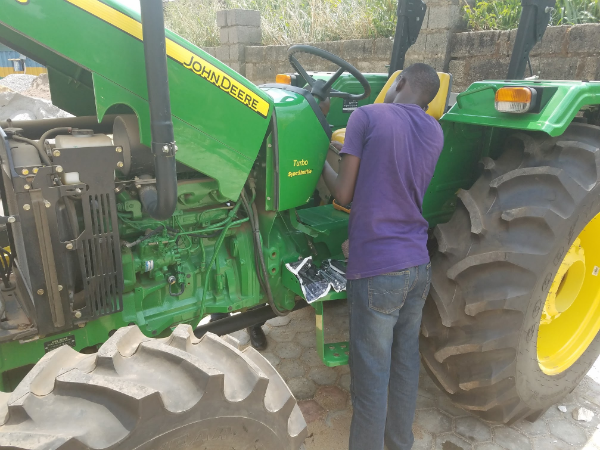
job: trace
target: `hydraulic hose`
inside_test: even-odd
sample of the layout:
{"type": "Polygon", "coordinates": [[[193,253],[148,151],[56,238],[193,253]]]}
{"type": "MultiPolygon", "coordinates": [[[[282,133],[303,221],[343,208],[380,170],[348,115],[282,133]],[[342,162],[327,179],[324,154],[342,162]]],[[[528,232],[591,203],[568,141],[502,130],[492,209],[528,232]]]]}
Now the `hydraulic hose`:
{"type": "Polygon", "coordinates": [[[217,258],[219,250],[223,242],[228,230],[233,223],[238,210],[242,203],[243,202],[238,201],[233,209],[228,214],[227,222],[221,232],[219,237],[215,243],[214,247],[214,251],[212,256],[208,265],[208,270],[205,276],[202,295],[201,305],[204,306],[210,277],[210,271],[217,258]]]}
{"type": "Polygon", "coordinates": [[[241,198],[245,209],[250,219],[250,221],[255,249],[255,263],[257,266],[257,272],[259,269],[261,273],[257,273],[258,279],[267,297],[268,303],[272,310],[276,316],[286,316],[290,311],[280,311],[275,304],[274,300],[268,279],[268,273],[267,271],[263,253],[258,220],[258,214],[256,206],[254,202],[250,206],[246,197],[245,189],[242,189],[241,198]]]}
{"type": "Polygon", "coordinates": [[[163,4],[163,0],[142,0],[140,4],[148,95],[151,123],[152,142],[151,147],[154,157],[156,188],[152,189],[145,189],[145,204],[146,210],[151,217],[161,221],[171,217],[176,208],[177,198],[177,180],[175,155],[176,149],[171,112],[167,65],[163,4]]]}

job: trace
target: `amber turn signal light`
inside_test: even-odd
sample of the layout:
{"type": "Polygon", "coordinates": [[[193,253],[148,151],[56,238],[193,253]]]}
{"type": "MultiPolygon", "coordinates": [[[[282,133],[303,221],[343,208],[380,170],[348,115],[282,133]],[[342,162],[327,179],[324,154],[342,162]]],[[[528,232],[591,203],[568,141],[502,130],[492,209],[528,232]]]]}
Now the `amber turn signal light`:
{"type": "Polygon", "coordinates": [[[286,74],[277,74],[276,77],[276,83],[281,84],[285,84],[290,85],[292,84],[292,80],[290,75],[286,74]]]}
{"type": "Polygon", "coordinates": [[[497,111],[509,113],[525,113],[529,111],[535,103],[536,93],[535,89],[524,87],[504,87],[499,89],[498,89],[495,95],[495,107],[497,111]]]}

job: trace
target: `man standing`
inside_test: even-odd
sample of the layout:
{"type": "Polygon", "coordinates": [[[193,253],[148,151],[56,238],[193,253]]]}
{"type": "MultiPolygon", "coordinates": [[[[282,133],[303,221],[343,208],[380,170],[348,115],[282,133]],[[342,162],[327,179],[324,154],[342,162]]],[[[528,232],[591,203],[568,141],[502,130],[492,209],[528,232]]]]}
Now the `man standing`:
{"type": "Polygon", "coordinates": [[[410,450],[414,441],[412,426],[416,405],[419,371],[419,356],[418,341],[423,308],[430,286],[430,263],[426,245],[428,224],[422,215],[422,203],[443,145],[443,133],[437,121],[424,112],[439,90],[439,78],[434,69],[425,64],[414,64],[400,74],[388,91],[383,104],[374,104],[359,108],[352,113],[348,123],[339,175],[326,162],[323,173],[327,185],[339,204],[352,203],[349,225],[349,258],[347,270],[347,290],[350,315],[350,347],[351,393],[354,410],[350,434],[350,450],[384,450],[384,441],[389,450],[410,450]]]}

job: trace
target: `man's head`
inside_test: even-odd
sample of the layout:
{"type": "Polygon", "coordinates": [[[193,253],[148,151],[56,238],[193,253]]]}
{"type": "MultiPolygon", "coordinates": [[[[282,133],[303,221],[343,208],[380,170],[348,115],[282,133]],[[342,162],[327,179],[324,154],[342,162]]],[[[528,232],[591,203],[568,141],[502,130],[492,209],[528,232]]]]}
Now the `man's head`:
{"type": "Polygon", "coordinates": [[[439,77],[434,69],[429,65],[421,63],[416,63],[401,72],[387,92],[383,103],[393,103],[416,104],[424,108],[435,98],[440,86],[440,82],[439,77]]]}

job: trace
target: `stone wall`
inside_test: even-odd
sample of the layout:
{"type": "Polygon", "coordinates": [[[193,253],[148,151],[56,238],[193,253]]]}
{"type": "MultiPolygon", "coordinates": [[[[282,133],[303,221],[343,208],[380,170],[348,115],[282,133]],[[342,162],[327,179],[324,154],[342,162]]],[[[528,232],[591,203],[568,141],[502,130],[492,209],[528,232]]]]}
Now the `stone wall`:
{"type": "MultiPolygon", "coordinates": [[[[600,24],[586,24],[569,27],[549,27],[540,43],[536,45],[530,54],[533,73],[543,79],[600,80],[600,24]]],[[[485,79],[500,79],[505,78],[517,30],[511,31],[493,31],[458,33],[454,34],[451,44],[448,70],[454,75],[454,84],[453,91],[459,92],[465,89],[474,81],[485,79]]],[[[528,68],[525,76],[529,76],[528,68]]]]}
{"type": "MultiPolygon", "coordinates": [[[[387,72],[386,66],[390,61],[393,43],[390,39],[377,39],[375,40],[355,40],[317,43],[312,45],[321,48],[334,54],[349,62],[362,72],[387,72]]],[[[278,73],[296,72],[292,69],[287,56],[288,46],[253,46],[246,48],[246,77],[257,84],[270,83],[275,82],[275,78],[278,73]]],[[[308,70],[332,71],[337,70],[337,66],[315,56],[302,54],[297,57],[300,63],[308,70]]]]}
{"type": "MultiPolygon", "coordinates": [[[[416,42],[407,53],[405,66],[418,62],[428,63],[439,71],[450,72],[454,77],[453,93],[466,89],[474,81],[485,79],[503,79],[507,73],[510,56],[517,30],[506,31],[465,32],[466,25],[461,14],[460,0],[426,0],[428,7],[421,32],[416,42]]],[[[260,46],[260,14],[255,11],[229,10],[218,12],[218,23],[221,28],[221,47],[204,49],[257,84],[274,82],[278,73],[294,72],[287,59],[288,46],[260,46]]],[[[542,41],[533,50],[530,55],[534,74],[544,79],[567,79],[600,80],[600,23],[567,27],[549,27],[542,41]]],[[[393,44],[392,39],[375,39],[326,42],[311,44],[337,55],[346,60],[363,72],[385,73],[390,60],[393,44]]],[[[302,55],[299,59],[307,70],[332,71],[338,68],[320,58],[302,55]]]]}

